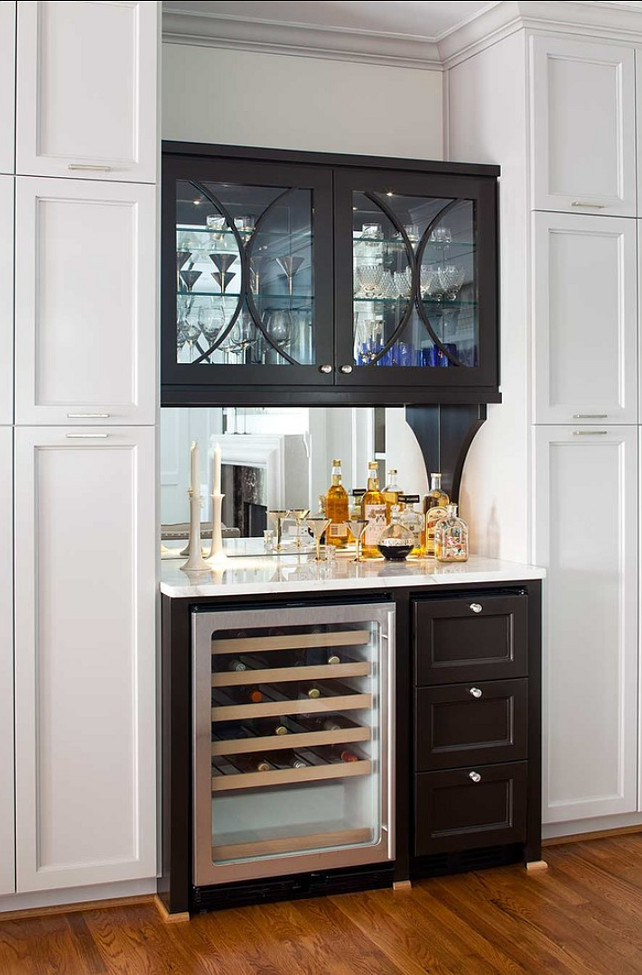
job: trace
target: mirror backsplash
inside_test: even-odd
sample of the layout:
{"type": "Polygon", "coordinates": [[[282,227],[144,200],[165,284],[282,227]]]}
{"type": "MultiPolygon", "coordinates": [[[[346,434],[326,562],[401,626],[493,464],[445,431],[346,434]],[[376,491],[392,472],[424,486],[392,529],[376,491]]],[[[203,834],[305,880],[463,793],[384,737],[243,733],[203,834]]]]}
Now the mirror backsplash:
{"type": "Polygon", "coordinates": [[[330,486],[332,459],[342,460],[343,482],[348,491],[366,486],[368,461],[378,460],[380,484],[385,485],[389,469],[398,469],[400,485],[405,493],[424,495],[428,489],[428,480],[419,446],[405,419],[405,408],[190,407],[161,409],[161,528],[164,539],[181,537],[189,519],[190,443],[199,444],[200,464],[201,521],[204,527],[211,521],[212,455],[217,442],[221,445],[223,506],[223,523],[231,536],[261,537],[267,509],[309,508],[314,513],[319,507],[319,498],[330,486]]]}

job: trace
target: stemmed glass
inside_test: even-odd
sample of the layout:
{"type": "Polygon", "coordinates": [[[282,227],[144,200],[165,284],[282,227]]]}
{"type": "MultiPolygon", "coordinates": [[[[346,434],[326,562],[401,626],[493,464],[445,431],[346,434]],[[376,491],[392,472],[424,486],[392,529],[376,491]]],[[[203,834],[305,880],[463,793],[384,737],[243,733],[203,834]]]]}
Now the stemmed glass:
{"type": "Polygon", "coordinates": [[[313,535],[316,547],[316,561],[318,562],[323,561],[320,551],[321,541],[321,537],[331,523],[331,519],[323,517],[311,517],[306,519],[306,525],[313,535]]]}
{"type": "Polygon", "coordinates": [[[180,270],[180,277],[185,285],[188,292],[191,292],[198,279],[202,273],[201,271],[187,270],[180,270]]]}
{"type": "Polygon", "coordinates": [[[447,265],[439,265],[437,270],[440,282],[446,299],[450,301],[455,301],[463,284],[465,275],[465,269],[461,266],[449,264],[447,265]]]}
{"type": "Polygon", "coordinates": [[[310,509],[294,508],[288,510],[288,515],[294,519],[296,523],[296,546],[300,551],[301,543],[300,533],[303,521],[308,517],[310,509]]]}
{"type": "Polygon", "coordinates": [[[282,549],[281,539],[282,541],[282,522],[288,515],[288,509],[274,509],[267,512],[274,525],[275,531],[275,551],[280,552],[282,549]]]}
{"type": "Polygon", "coordinates": [[[284,309],[272,311],[267,320],[266,327],[266,331],[269,337],[281,348],[286,348],[290,341],[291,333],[292,313],[284,309]]]}
{"type": "Polygon", "coordinates": [[[361,540],[364,532],[368,524],[368,520],[358,519],[349,519],[347,522],[348,527],[355,541],[355,562],[365,561],[361,555],[361,540]]]}
{"type": "Polygon", "coordinates": [[[291,256],[276,257],[276,262],[286,276],[288,285],[288,292],[291,299],[293,294],[293,279],[298,270],[304,262],[304,258],[291,256]]]}

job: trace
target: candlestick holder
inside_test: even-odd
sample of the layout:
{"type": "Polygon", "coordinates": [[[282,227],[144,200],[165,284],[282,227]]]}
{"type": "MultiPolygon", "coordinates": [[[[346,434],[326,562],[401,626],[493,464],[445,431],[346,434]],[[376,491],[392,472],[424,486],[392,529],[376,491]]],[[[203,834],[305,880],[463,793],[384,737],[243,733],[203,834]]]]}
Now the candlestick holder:
{"type": "Polygon", "coordinates": [[[210,568],[212,563],[220,564],[227,560],[227,556],[223,549],[221,512],[224,495],[220,493],[212,493],[211,497],[212,501],[212,534],[211,549],[207,560],[210,568]]]}
{"type": "Polygon", "coordinates": [[[203,558],[201,549],[200,526],[200,518],[201,496],[190,488],[188,492],[190,503],[189,552],[189,556],[187,561],[180,569],[187,571],[197,571],[210,572],[210,567],[203,558]]]}

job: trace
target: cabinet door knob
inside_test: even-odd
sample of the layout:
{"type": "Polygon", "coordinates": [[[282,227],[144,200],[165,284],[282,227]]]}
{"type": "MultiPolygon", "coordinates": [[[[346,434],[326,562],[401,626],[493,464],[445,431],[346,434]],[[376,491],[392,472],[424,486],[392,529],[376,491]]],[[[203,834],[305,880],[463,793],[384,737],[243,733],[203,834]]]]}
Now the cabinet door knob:
{"type": "Polygon", "coordinates": [[[476,687],[469,688],[469,692],[471,696],[477,699],[481,698],[483,693],[481,689],[476,687]]]}
{"type": "Polygon", "coordinates": [[[324,374],[328,374],[332,372],[332,365],[330,364],[323,364],[319,367],[319,371],[324,374]]]}
{"type": "Polygon", "coordinates": [[[469,609],[470,607],[471,611],[477,614],[481,613],[483,608],[481,604],[477,603],[471,603],[469,609]]]}
{"type": "Polygon", "coordinates": [[[481,780],[481,775],[476,771],[473,771],[469,772],[469,777],[474,784],[478,784],[481,780]]]}
{"type": "Polygon", "coordinates": [[[353,366],[348,364],[344,365],[340,365],[340,372],[343,374],[350,374],[353,370],[353,366]]]}

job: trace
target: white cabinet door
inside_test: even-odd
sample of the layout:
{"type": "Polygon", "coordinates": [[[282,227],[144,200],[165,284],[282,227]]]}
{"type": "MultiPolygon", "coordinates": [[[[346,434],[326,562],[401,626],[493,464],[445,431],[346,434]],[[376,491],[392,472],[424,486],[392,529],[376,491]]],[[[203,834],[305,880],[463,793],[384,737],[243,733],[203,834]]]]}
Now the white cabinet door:
{"type": "Polygon", "coordinates": [[[16,783],[17,890],[26,891],[152,877],[156,874],[155,715],[155,431],[151,428],[56,429],[17,428],[16,437],[15,533],[16,537],[16,783]]]}
{"type": "Polygon", "coordinates": [[[15,892],[14,786],[13,668],[13,630],[12,581],[13,577],[12,510],[12,427],[0,427],[0,578],[3,582],[0,586],[0,895],[15,892]]]}
{"type": "Polygon", "coordinates": [[[560,37],[535,36],[530,38],[532,179],[532,205],[534,209],[579,211],[634,216],[636,212],[635,58],[633,48],[587,43],[560,37]]]}
{"type": "Polygon", "coordinates": [[[14,264],[13,241],[14,189],[14,178],[10,176],[0,176],[0,424],[13,424],[13,286],[14,264]]]}
{"type": "Polygon", "coordinates": [[[157,2],[74,2],[29,2],[18,2],[16,172],[23,175],[81,176],[96,179],[154,182],[156,178],[157,148],[157,2]]]}
{"type": "Polygon", "coordinates": [[[14,161],[15,99],[15,64],[16,24],[16,2],[1,2],[0,7],[0,163],[0,173],[13,174],[15,170],[14,161]]]}
{"type": "Polygon", "coordinates": [[[16,422],[20,424],[154,423],[156,415],[156,275],[155,190],[153,186],[20,177],[16,181],[16,422]]]}
{"type": "Polygon", "coordinates": [[[636,220],[552,213],[534,213],[533,218],[533,328],[535,375],[535,423],[636,423],[638,415],[637,282],[636,220]]]}
{"type": "Polygon", "coordinates": [[[637,427],[539,427],[535,429],[535,563],[547,567],[544,616],[543,731],[543,819],[547,824],[636,811],[637,795],[637,671],[638,643],[637,472],[638,436],[637,427]]]}

